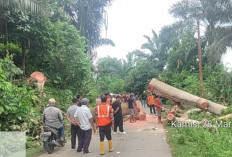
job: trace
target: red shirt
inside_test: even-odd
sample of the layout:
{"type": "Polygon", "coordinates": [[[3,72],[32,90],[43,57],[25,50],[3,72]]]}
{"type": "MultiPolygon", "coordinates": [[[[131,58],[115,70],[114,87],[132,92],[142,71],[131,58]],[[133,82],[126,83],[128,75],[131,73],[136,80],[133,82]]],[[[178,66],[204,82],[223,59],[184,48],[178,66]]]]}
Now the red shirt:
{"type": "Polygon", "coordinates": [[[160,99],[158,98],[156,98],[155,101],[156,106],[156,110],[161,110],[162,109],[162,105],[160,103],[160,99]]]}

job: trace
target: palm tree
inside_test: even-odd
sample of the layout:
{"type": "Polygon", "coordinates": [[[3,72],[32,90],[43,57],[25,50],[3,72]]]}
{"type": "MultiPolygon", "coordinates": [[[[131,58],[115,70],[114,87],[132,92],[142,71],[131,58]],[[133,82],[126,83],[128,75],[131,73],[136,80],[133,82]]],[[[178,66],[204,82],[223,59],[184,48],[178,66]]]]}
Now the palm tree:
{"type": "Polygon", "coordinates": [[[105,7],[109,5],[111,5],[110,4],[112,0],[78,0],[73,3],[65,5],[65,11],[67,11],[71,17],[75,17],[72,22],[76,26],[78,30],[80,30],[81,35],[85,36],[87,40],[88,48],[87,52],[91,54],[92,50],[100,45],[104,44],[108,44],[113,46],[114,44],[111,40],[107,39],[102,39],[100,34],[102,25],[105,24],[107,25],[106,20],[107,19],[103,16],[106,14],[105,7]]]}
{"type": "MultiPolygon", "coordinates": [[[[1,13],[3,13],[6,11],[10,10],[14,10],[29,11],[32,13],[36,14],[41,13],[45,13],[44,11],[45,9],[42,2],[41,1],[29,0],[0,0],[0,5],[1,13]]],[[[0,14],[0,16],[1,15],[3,14],[0,14]]]]}
{"type": "Polygon", "coordinates": [[[152,30],[152,37],[151,37],[144,35],[144,36],[147,40],[147,42],[143,44],[142,43],[141,49],[145,51],[137,50],[133,51],[136,57],[137,55],[137,60],[146,60],[151,63],[154,67],[160,70],[164,70],[163,69],[166,63],[167,57],[167,52],[161,51],[161,43],[159,39],[157,34],[156,34],[154,30],[152,30]],[[149,53],[144,52],[148,49],[149,53]]]}
{"type": "Polygon", "coordinates": [[[201,90],[201,96],[203,93],[203,83],[201,63],[201,52],[200,31],[199,24],[201,20],[206,26],[206,39],[205,43],[207,43],[205,48],[206,52],[205,54],[207,62],[212,66],[214,66],[220,62],[222,54],[226,52],[227,47],[232,47],[232,34],[231,30],[232,26],[231,24],[232,10],[231,11],[232,5],[232,0],[197,0],[193,1],[189,0],[183,0],[175,4],[171,7],[170,11],[174,16],[179,17],[185,20],[192,19],[196,19],[197,23],[198,41],[198,50],[199,70],[199,74],[201,90]],[[229,24],[229,26],[224,26],[225,24],[229,24]]]}
{"type": "Polygon", "coordinates": [[[176,17],[180,18],[186,21],[190,19],[197,18],[205,25],[206,30],[205,37],[203,43],[206,43],[204,48],[203,46],[204,51],[205,49],[205,54],[202,55],[206,58],[207,63],[213,66],[220,62],[222,54],[226,52],[227,47],[231,47],[232,35],[232,23],[231,25],[232,19],[232,1],[230,0],[195,0],[193,5],[191,0],[182,0],[182,1],[175,4],[171,7],[170,12],[171,13],[176,17]]]}

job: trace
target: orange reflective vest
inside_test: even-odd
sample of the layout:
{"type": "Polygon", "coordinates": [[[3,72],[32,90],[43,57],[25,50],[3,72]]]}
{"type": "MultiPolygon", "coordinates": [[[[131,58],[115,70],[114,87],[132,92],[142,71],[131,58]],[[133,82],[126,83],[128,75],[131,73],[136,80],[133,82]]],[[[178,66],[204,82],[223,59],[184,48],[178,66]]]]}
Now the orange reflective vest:
{"type": "Polygon", "coordinates": [[[149,95],[147,99],[148,99],[148,105],[155,105],[155,99],[153,95],[149,95]]]}
{"type": "Polygon", "coordinates": [[[111,106],[107,105],[98,105],[97,107],[96,105],[97,116],[98,126],[105,126],[111,123],[110,112],[112,108],[111,106]]]}

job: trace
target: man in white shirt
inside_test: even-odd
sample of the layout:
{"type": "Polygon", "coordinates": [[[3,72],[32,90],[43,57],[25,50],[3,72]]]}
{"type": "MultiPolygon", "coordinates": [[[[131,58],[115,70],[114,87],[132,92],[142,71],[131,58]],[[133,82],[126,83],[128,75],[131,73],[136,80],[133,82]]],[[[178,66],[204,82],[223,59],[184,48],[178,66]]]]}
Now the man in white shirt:
{"type": "Polygon", "coordinates": [[[89,153],[89,150],[88,150],[91,139],[92,133],[92,128],[95,134],[96,130],[95,126],[94,128],[93,118],[92,114],[89,108],[87,107],[89,103],[89,100],[87,98],[83,98],[81,101],[81,105],[83,105],[77,109],[75,115],[74,113],[74,118],[76,122],[80,127],[81,128],[80,139],[78,143],[78,145],[77,152],[81,152],[83,148],[83,152],[84,154],[89,153]]]}

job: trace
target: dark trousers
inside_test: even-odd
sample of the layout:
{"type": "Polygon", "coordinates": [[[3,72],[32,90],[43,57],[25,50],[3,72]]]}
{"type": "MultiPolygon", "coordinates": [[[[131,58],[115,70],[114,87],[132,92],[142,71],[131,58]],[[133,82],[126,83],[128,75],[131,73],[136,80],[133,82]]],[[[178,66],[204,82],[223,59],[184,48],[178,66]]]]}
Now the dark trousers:
{"type": "Polygon", "coordinates": [[[119,131],[121,132],[125,131],[123,129],[123,118],[116,118],[115,116],[114,121],[114,132],[117,132],[117,127],[119,127],[119,131]]]}
{"type": "Polygon", "coordinates": [[[75,125],[71,124],[71,148],[74,149],[75,149],[76,145],[76,136],[78,139],[78,144],[79,142],[80,127],[77,125],[75,125]]]}
{"type": "Polygon", "coordinates": [[[86,130],[81,130],[80,128],[80,137],[79,137],[80,139],[78,145],[78,147],[77,151],[81,151],[83,147],[83,151],[85,152],[87,152],[90,150],[88,150],[90,143],[92,135],[92,129],[86,130]]]}
{"type": "Polygon", "coordinates": [[[111,132],[111,124],[109,124],[105,126],[99,126],[100,141],[102,141],[100,142],[104,141],[105,135],[107,139],[107,140],[111,140],[112,139],[111,132]]]}
{"type": "Polygon", "coordinates": [[[149,105],[150,107],[150,112],[152,115],[152,108],[153,110],[155,115],[156,111],[155,113],[155,105],[149,105]]]}

